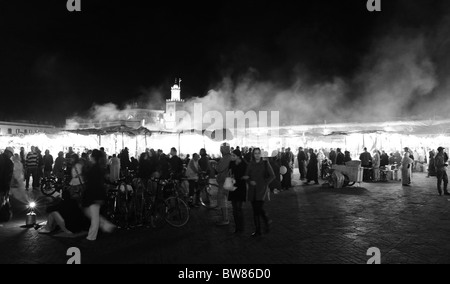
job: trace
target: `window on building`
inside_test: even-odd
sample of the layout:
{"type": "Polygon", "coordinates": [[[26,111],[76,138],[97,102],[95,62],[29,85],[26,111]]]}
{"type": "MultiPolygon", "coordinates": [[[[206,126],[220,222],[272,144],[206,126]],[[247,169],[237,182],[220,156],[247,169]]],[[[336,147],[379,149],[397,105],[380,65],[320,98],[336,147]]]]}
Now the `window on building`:
{"type": "Polygon", "coordinates": [[[12,129],[10,127],[8,130],[8,134],[12,134],[12,129]]]}
{"type": "Polygon", "coordinates": [[[20,134],[20,129],[16,129],[16,134],[20,134]]]}
{"type": "Polygon", "coordinates": [[[25,134],[29,133],[28,132],[25,128],[24,133],[25,134]]]}

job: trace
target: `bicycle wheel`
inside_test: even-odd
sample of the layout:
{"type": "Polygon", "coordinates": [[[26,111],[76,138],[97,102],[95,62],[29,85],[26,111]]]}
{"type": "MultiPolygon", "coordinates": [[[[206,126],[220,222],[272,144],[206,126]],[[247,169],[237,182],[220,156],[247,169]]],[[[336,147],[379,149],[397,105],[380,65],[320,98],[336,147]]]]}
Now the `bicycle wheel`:
{"type": "Polygon", "coordinates": [[[201,204],[205,207],[209,209],[213,209],[217,207],[218,205],[218,201],[217,197],[218,193],[218,185],[214,184],[206,184],[202,189],[200,193],[200,198],[201,204]]]}
{"type": "Polygon", "coordinates": [[[107,219],[117,225],[118,225],[117,218],[117,214],[118,194],[116,190],[109,190],[107,193],[107,197],[105,205],[103,209],[107,219]]]}
{"type": "Polygon", "coordinates": [[[54,183],[50,181],[47,181],[41,184],[41,190],[42,194],[46,195],[47,196],[51,196],[56,192],[56,188],[54,183]]]}
{"type": "Polygon", "coordinates": [[[190,214],[189,208],[185,202],[181,199],[176,197],[170,197],[165,200],[165,202],[167,209],[167,213],[165,217],[166,222],[170,225],[174,227],[181,227],[185,225],[189,220],[190,214]]]}

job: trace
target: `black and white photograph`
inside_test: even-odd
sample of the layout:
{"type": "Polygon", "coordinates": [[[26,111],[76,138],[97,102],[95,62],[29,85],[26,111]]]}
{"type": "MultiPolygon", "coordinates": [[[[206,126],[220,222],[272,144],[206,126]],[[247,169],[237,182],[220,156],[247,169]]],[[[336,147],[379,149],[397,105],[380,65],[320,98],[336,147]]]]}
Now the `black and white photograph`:
{"type": "Polygon", "coordinates": [[[159,271],[169,279],[212,281],[223,279],[278,279],[282,274],[274,264],[450,264],[450,196],[447,171],[450,148],[450,0],[253,1],[164,1],[84,0],[0,1],[0,264],[150,264],[177,265],[171,272],[159,271]]]}

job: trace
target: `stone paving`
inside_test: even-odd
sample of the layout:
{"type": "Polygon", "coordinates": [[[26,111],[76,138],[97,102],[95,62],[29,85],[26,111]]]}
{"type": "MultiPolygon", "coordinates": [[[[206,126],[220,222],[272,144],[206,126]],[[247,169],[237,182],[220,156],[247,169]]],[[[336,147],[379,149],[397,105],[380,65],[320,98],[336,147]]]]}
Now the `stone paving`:
{"type": "MultiPolygon", "coordinates": [[[[297,174],[293,179],[296,188],[272,196],[272,200],[265,207],[273,220],[272,231],[255,240],[250,237],[253,228],[251,207],[249,203],[245,204],[246,230],[240,237],[233,234],[233,224],[223,227],[214,226],[218,212],[204,208],[192,209],[190,222],[184,228],[174,228],[167,226],[159,230],[144,227],[127,230],[119,230],[110,235],[101,234],[96,242],[90,243],[81,238],[70,239],[38,234],[35,229],[21,228],[25,221],[25,211],[23,205],[14,201],[16,210],[14,220],[0,226],[0,263],[66,263],[69,257],[66,253],[69,247],[78,247],[81,251],[81,263],[147,263],[170,264],[293,264],[314,263],[365,264],[370,257],[365,254],[370,247],[378,247],[381,252],[381,263],[450,263],[450,197],[437,195],[435,176],[427,179],[425,173],[414,173],[412,187],[402,187],[401,182],[375,183],[364,183],[359,187],[334,189],[313,185],[300,185],[297,174]]],[[[43,221],[45,216],[40,214],[39,219],[43,221]]]]}

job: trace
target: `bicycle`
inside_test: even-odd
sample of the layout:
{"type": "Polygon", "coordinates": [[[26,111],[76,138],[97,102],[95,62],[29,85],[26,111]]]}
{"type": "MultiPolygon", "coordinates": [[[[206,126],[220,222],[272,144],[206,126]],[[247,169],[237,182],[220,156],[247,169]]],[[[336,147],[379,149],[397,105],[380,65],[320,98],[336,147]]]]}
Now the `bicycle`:
{"type": "Polygon", "coordinates": [[[57,191],[60,195],[62,193],[61,192],[69,187],[68,181],[70,181],[70,179],[57,179],[54,175],[42,178],[41,183],[40,189],[43,195],[50,197],[53,196],[57,191]]]}
{"type": "Polygon", "coordinates": [[[207,172],[201,172],[199,175],[199,187],[200,201],[201,205],[209,209],[213,209],[217,208],[218,204],[218,198],[217,200],[218,190],[218,184],[216,183],[211,183],[209,178],[206,173],[207,172]]]}
{"type": "Polygon", "coordinates": [[[164,179],[152,178],[151,181],[157,184],[155,193],[151,198],[147,199],[144,208],[144,216],[150,220],[152,227],[157,228],[164,226],[164,222],[174,227],[182,227],[189,221],[190,215],[190,211],[188,206],[182,199],[178,197],[177,181],[173,179],[165,180],[164,179]]]}
{"type": "Polygon", "coordinates": [[[106,215],[110,221],[111,221],[120,228],[126,228],[128,229],[132,227],[130,222],[136,215],[136,197],[135,190],[132,185],[134,176],[129,174],[117,181],[109,184],[110,188],[107,192],[106,215]]]}

